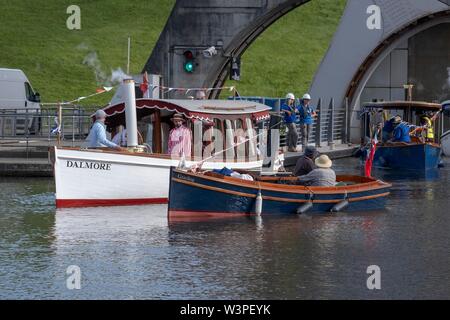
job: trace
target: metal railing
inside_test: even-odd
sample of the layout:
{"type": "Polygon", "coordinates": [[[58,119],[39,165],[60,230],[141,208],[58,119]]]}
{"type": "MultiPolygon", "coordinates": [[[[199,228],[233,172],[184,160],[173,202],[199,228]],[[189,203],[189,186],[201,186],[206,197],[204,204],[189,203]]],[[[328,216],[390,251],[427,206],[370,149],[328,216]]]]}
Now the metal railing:
{"type": "MultiPolygon", "coordinates": [[[[345,144],[350,142],[350,123],[351,111],[347,98],[342,105],[337,106],[333,98],[329,99],[327,104],[324,98],[319,98],[316,108],[318,115],[314,120],[314,121],[308,143],[313,144],[317,147],[328,145],[330,149],[334,148],[335,144],[345,144]]],[[[285,103],[285,99],[281,98],[251,97],[233,97],[229,99],[235,100],[238,99],[258,102],[271,107],[275,112],[279,112],[280,106],[285,103]]],[[[285,133],[281,132],[280,141],[280,146],[286,146],[287,139],[285,133]]],[[[300,126],[300,124],[297,124],[297,131],[300,133],[299,136],[298,144],[301,144],[302,140],[300,126]]]]}
{"type": "Polygon", "coordinates": [[[0,109],[0,149],[13,148],[45,147],[55,145],[58,140],[64,144],[74,146],[78,144],[87,137],[92,121],[90,117],[90,113],[78,106],[69,106],[65,105],[64,107],[57,107],[29,109],[0,109]]]}

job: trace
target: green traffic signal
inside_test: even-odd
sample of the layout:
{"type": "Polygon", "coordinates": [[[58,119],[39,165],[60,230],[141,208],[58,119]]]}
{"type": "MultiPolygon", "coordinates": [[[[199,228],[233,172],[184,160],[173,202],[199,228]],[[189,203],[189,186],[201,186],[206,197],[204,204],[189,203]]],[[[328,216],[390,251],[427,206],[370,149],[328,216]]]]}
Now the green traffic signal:
{"type": "Polygon", "coordinates": [[[184,70],[189,73],[192,73],[194,70],[194,63],[192,61],[188,61],[186,62],[185,62],[184,66],[184,70]]]}
{"type": "Polygon", "coordinates": [[[189,50],[188,50],[183,53],[185,59],[184,64],[184,68],[185,72],[189,73],[193,73],[195,68],[194,59],[195,61],[195,56],[193,51],[189,50]]]}

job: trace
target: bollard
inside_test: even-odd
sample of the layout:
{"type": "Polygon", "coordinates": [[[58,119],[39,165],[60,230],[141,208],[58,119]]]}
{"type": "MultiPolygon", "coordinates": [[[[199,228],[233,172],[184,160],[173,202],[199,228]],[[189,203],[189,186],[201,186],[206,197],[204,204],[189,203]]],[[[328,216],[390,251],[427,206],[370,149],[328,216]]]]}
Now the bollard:
{"type": "Polygon", "coordinates": [[[328,133],[328,145],[330,150],[333,150],[334,148],[334,98],[331,98],[329,106],[328,133]]]}
{"type": "Polygon", "coordinates": [[[315,142],[316,148],[320,148],[321,146],[321,118],[322,120],[321,112],[322,114],[321,109],[322,100],[323,99],[319,98],[316,110],[318,115],[317,116],[315,132],[315,142]]]}

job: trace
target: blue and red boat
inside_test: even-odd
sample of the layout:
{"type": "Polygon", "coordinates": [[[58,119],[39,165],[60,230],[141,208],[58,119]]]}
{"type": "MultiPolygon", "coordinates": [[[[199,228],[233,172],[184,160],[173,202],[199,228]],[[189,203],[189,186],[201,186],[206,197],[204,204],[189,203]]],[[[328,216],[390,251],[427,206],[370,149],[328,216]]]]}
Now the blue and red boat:
{"type": "Polygon", "coordinates": [[[437,168],[439,164],[441,155],[441,149],[440,145],[433,143],[411,143],[409,144],[399,143],[393,144],[382,144],[377,146],[373,162],[375,167],[379,167],[396,169],[417,170],[427,170],[437,168]]]}
{"type": "Polygon", "coordinates": [[[294,184],[298,177],[287,177],[265,176],[255,177],[253,181],[226,176],[211,171],[194,173],[172,168],[170,178],[169,205],[168,204],[169,217],[198,216],[226,216],[259,214],[266,215],[290,215],[300,213],[315,213],[335,211],[362,211],[383,209],[387,197],[390,193],[391,184],[376,179],[357,176],[337,176],[338,186],[330,187],[308,187],[294,184]]]}
{"type": "MultiPolygon", "coordinates": [[[[421,137],[411,136],[411,142],[407,143],[403,142],[398,142],[382,141],[377,144],[372,166],[383,168],[409,170],[418,170],[422,171],[437,168],[441,159],[441,146],[436,133],[434,141],[427,141],[421,137]]],[[[432,113],[439,114],[443,108],[440,104],[416,101],[388,101],[386,102],[374,102],[364,104],[363,111],[363,128],[366,136],[371,135],[371,124],[373,128],[378,124],[373,122],[378,122],[377,115],[384,114],[386,119],[394,115],[400,115],[403,120],[411,124],[417,124],[421,114],[432,113]]],[[[432,125],[438,129],[442,124],[440,118],[436,117],[437,123],[432,125]]]]}

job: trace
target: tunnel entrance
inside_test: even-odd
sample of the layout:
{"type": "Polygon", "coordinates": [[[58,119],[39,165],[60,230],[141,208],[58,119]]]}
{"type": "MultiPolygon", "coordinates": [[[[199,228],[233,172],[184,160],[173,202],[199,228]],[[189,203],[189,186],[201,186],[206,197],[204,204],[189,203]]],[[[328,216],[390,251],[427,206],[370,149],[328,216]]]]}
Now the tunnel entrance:
{"type": "Polygon", "coordinates": [[[432,102],[440,102],[450,99],[450,23],[442,23],[421,32],[403,41],[393,49],[391,53],[386,57],[382,61],[373,73],[362,91],[360,99],[361,103],[375,99],[382,100],[405,100],[405,92],[403,86],[408,83],[414,85],[413,92],[413,99],[416,100],[432,102]]]}
{"type": "MultiPolygon", "coordinates": [[[[361,135],[361,121],[358,116],[360,110],[363,103],[378,100],[406,100],[404,84],[413,84],[413,100],[432,102],[442,102],[450,99],[450,11],[445,11],[424,17],[413,22],[384,41],[370,54],[361,66],[351,82],[346,95],[348,102],[352,107],[351,126],[350,131],[353,142],[361,135]]],[[[446,121],[445,129],[449,129],[448,121],[446,121]]]]}
{"type": "Polygon", "coordinates": [[[415,85],[413,91],[415,99],[426,101],[434,101],[441,102],[450,99],[450,23],[444,23],[436,26],[424,31],[409,39],[408,62],[408,82],[415,85]]]}

